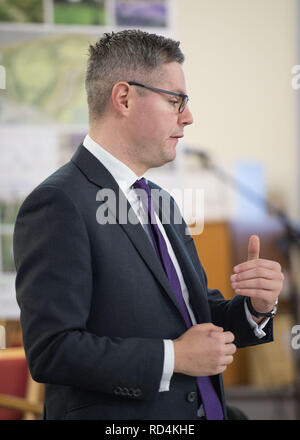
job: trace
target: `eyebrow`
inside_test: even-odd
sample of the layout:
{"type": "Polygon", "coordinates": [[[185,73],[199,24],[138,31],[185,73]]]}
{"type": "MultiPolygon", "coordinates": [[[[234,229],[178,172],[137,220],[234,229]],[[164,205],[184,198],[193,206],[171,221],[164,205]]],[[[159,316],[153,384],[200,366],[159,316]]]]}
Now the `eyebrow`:
{"type": "Polygon", "coordinates": [[[175,92],[181,94],[186,95],[188,94],[180,89],[176,89],[175,92]]]}
{"type": "Polygon", "coordinates": [[[184,95],[187,95],[187,93],[183,91],[184,90],[178,88],[176,89],[171,88],[167,88],[167,90],[172,91],[172,92],[184,95]]]}
{"type": "Polygon", "coordinates": [[[173,89],[172,84],[169,85],[169,83],[165,86],[167,87],[159,87],[159,88],[168,90],[173,92],[176,93],[184,95],[187,95],[188,96],[187,92],[184,91],[178,87],[179,88],[174,87],[173,89]]]}

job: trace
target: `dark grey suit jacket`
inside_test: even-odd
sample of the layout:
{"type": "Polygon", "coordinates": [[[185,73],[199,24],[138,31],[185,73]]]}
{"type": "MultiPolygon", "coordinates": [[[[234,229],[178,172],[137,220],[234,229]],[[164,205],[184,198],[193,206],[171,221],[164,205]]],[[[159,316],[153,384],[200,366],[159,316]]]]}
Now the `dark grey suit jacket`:
{"type": "MultiPolygon", "coordinates": [[[[96,194],[102,188],[109,188],[115,191],[118,205],[119,198],[118,185],[103,165],[81,144],[70,161],[39,185],[25,200],[17,217],[14,236],[14,253],[17,272],[16,283],[17,300],[20,306],[24,345],[31,374],[35,380],[45,383],[45,419],[101,419],[105,420],[138,419],[196,419],[198,406],[196,381],[194,377],[176,374],[172,377],[169,392],[159,392],[164,356],[163,339],[174,339],[186,331],[185,324],[163,269],[141,224],[119,224],[118,207],[108,214],[116,219],[115,224],[100,225],[96,220],[96,212],[102,202],[96,194]]],[[[175,224],[164,225],[181,268],[190,296],[190,300],[198,323],[211,322],[235,333],[237,347],[272,341],[272,322],[266,328],[267,336],[261,339],[256,338],[246,319],[242,296],[226,301],[218,290],[207,290],[206,277],[191,236],[185,234],[186,224],[175,224]]],[[[221,374],[212,378],[226,412],[221,374]]],[[[178,209],[172,200],[173,209],[178,209]]]]}

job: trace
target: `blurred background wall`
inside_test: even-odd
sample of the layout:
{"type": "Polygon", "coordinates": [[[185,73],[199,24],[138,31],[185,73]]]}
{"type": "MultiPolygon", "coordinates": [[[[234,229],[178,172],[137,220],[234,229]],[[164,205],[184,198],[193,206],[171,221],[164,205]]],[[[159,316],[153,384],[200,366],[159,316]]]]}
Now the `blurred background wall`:
{"type": "Polygon", "coordinates": [[[188,143],[201,146],[210,152],[216,160],[225,164],[241,159],[260,161],[265,167],[268,197],[279,206],[286,210],[293,219],[299,219],[299,191],[298,180],[299,168],[298,145],[298,108],[299,94],[291,86],[292,75],[291,70],[293,66],[298,64],[298,46],[297,37],[299,25],[297,11],[297,0],[228,0],[224,1],[214,0],[178,1],[178,32],[186,58],[185,69],[191,101],[190,105],[196,122],[186,131],[185,139],[188,143]]]}
{"type": "MultiPolygon", "coordinates": [[[[293,343],[293,330],[299,323],[300,269],[299,246],[289,239],[292,226],[296,231],[300,222],[299,165],[299,93],[295,73],[300,62],[299,51],[300,17],[298,0],[76,0],[0,0],[0,279],[0,322],[6,331],[6,348],[22,347],[18,308],[15,298],[14,282],[15,276],[12,248],[13,226],[18,208],[28,193],[53,171],[69,159],[88,130],[88,123],[84,84],[88,45],[104,32],[134,27],[179,39],[186,58],[184,67],[194,124],[185,130],[185,136],[178,146],[176,161],[159,169],[149,171],[149,177],[170,190],[201,189],[201,202],[181,207],[193,234],[199,255],[207,272],[209,288],[219,288],[228,300],[233,296],[229,281],[233,265],[246,259],[248,238],[253,232],[261,237],[261,257],[279,260],[285,274],[285,282],[279,305],[279,312],[274,321],[275,343],[239,350],[232,365],[225,371],[224,378],[229,402],[239,407],[252,419],[300,419],[299,357],[300,343],[293,343]],[[202,230],[193,229],[194,220],[204,222],[202,230]],[[270,204],[281,211],[284,221],[270,209],[270,204]],[[202,161],[196,154],[186,155],[185,148],[202,154],[202,161]]],[[[40,404],[43,390],[30,382],[8,390],[0,382],[0,418],[23,417],[24,412],[1,412],[1,393],[9,393],[40,404]]],[[[22,374],[2,375],[6,386],[25,376],[22,363],[22,374]]],[[[26,418],[41,417],[39,406],[26,411],[26,418]]]]}

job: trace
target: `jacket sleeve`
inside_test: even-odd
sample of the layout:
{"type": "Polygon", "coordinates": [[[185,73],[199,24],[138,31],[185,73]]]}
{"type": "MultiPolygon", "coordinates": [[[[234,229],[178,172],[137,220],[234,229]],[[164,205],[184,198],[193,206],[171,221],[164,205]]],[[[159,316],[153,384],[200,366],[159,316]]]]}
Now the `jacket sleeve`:
{"type": "MultiPolygon", "coordinates": [[[[271,318],[263,330],[267,334],[259,339],[255,334],[253,329],[248,321],[245,311],[244,304],[244,296],[237,295],[230,300],[226,300],[220,292],[216,289],[207,289],[208,300],[212,316],[212,321],[215,325],[223,327],[225,331],[231,331],[235,336],[235,340],[234,342],[238,348],[249,346],[257,345],[273,341],[273,321],[271,318]]],[[[203,271],[206,281],[206,276],[204,270],[203,271]]]]}
{"type": "Polygon", "coordinates": [[[219,290],[215,289],[208,289],[207,284],[207,277],[204,269],[200,261],[196,247],[193,240],[190,240],[190,244],[189,247],[191,259],[203,285],[208,301],[211,314],[211,319],[214,324],[218,326],[223,327],[225,331],[231,331],[235,336],[235,343],[239,348],[249,346],[261,344],[273,341],[273,321],[271,318],[264,328],[265,336],[259,339],[255,334],[253,329],[248,321],[245,311],[244,304],[244,297],[240,295],[236,295],[230,300],[225,299],[219,290]]]}
{"type": "Polygon", "coordinates": [[[71,199],[59,188],[43,184],[30,194],[21,207],[15,224],[14,241],[14,254],[17,273],[16,280],[16,289],[17,299],[21,312],[21,322],[24,346],[28,363],[32,376],[36,381],[53,384],[75,386],[88,390],[110,393],[115,393],[124,387],[141,390],[131,398],[150,400],[157,396],[162,373],[164,352],[163,340],[153,339],[108,337],[93,334],[88,331],[87,326],[93,292],[93,278],[89,239],[84,219],[71,199]]]}

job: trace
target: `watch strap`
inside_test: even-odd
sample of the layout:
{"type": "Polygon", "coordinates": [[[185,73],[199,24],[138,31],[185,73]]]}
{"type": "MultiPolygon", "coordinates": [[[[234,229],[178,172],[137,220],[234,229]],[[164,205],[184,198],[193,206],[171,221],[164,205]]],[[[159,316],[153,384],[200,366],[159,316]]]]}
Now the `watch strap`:
{"type": "Polygon", "coordinates": [[[265,317],[270,317],[270,318],[274,317],[277,311],[277,307],[278,299],[276,302],[274,307],[271,311],[266,313],[258,312],[255,310],[252,304],[251,299],[250,297],[246,297],[246,303],[248,307],[250,313],[254,316],[258,318],[265,317]]]}

